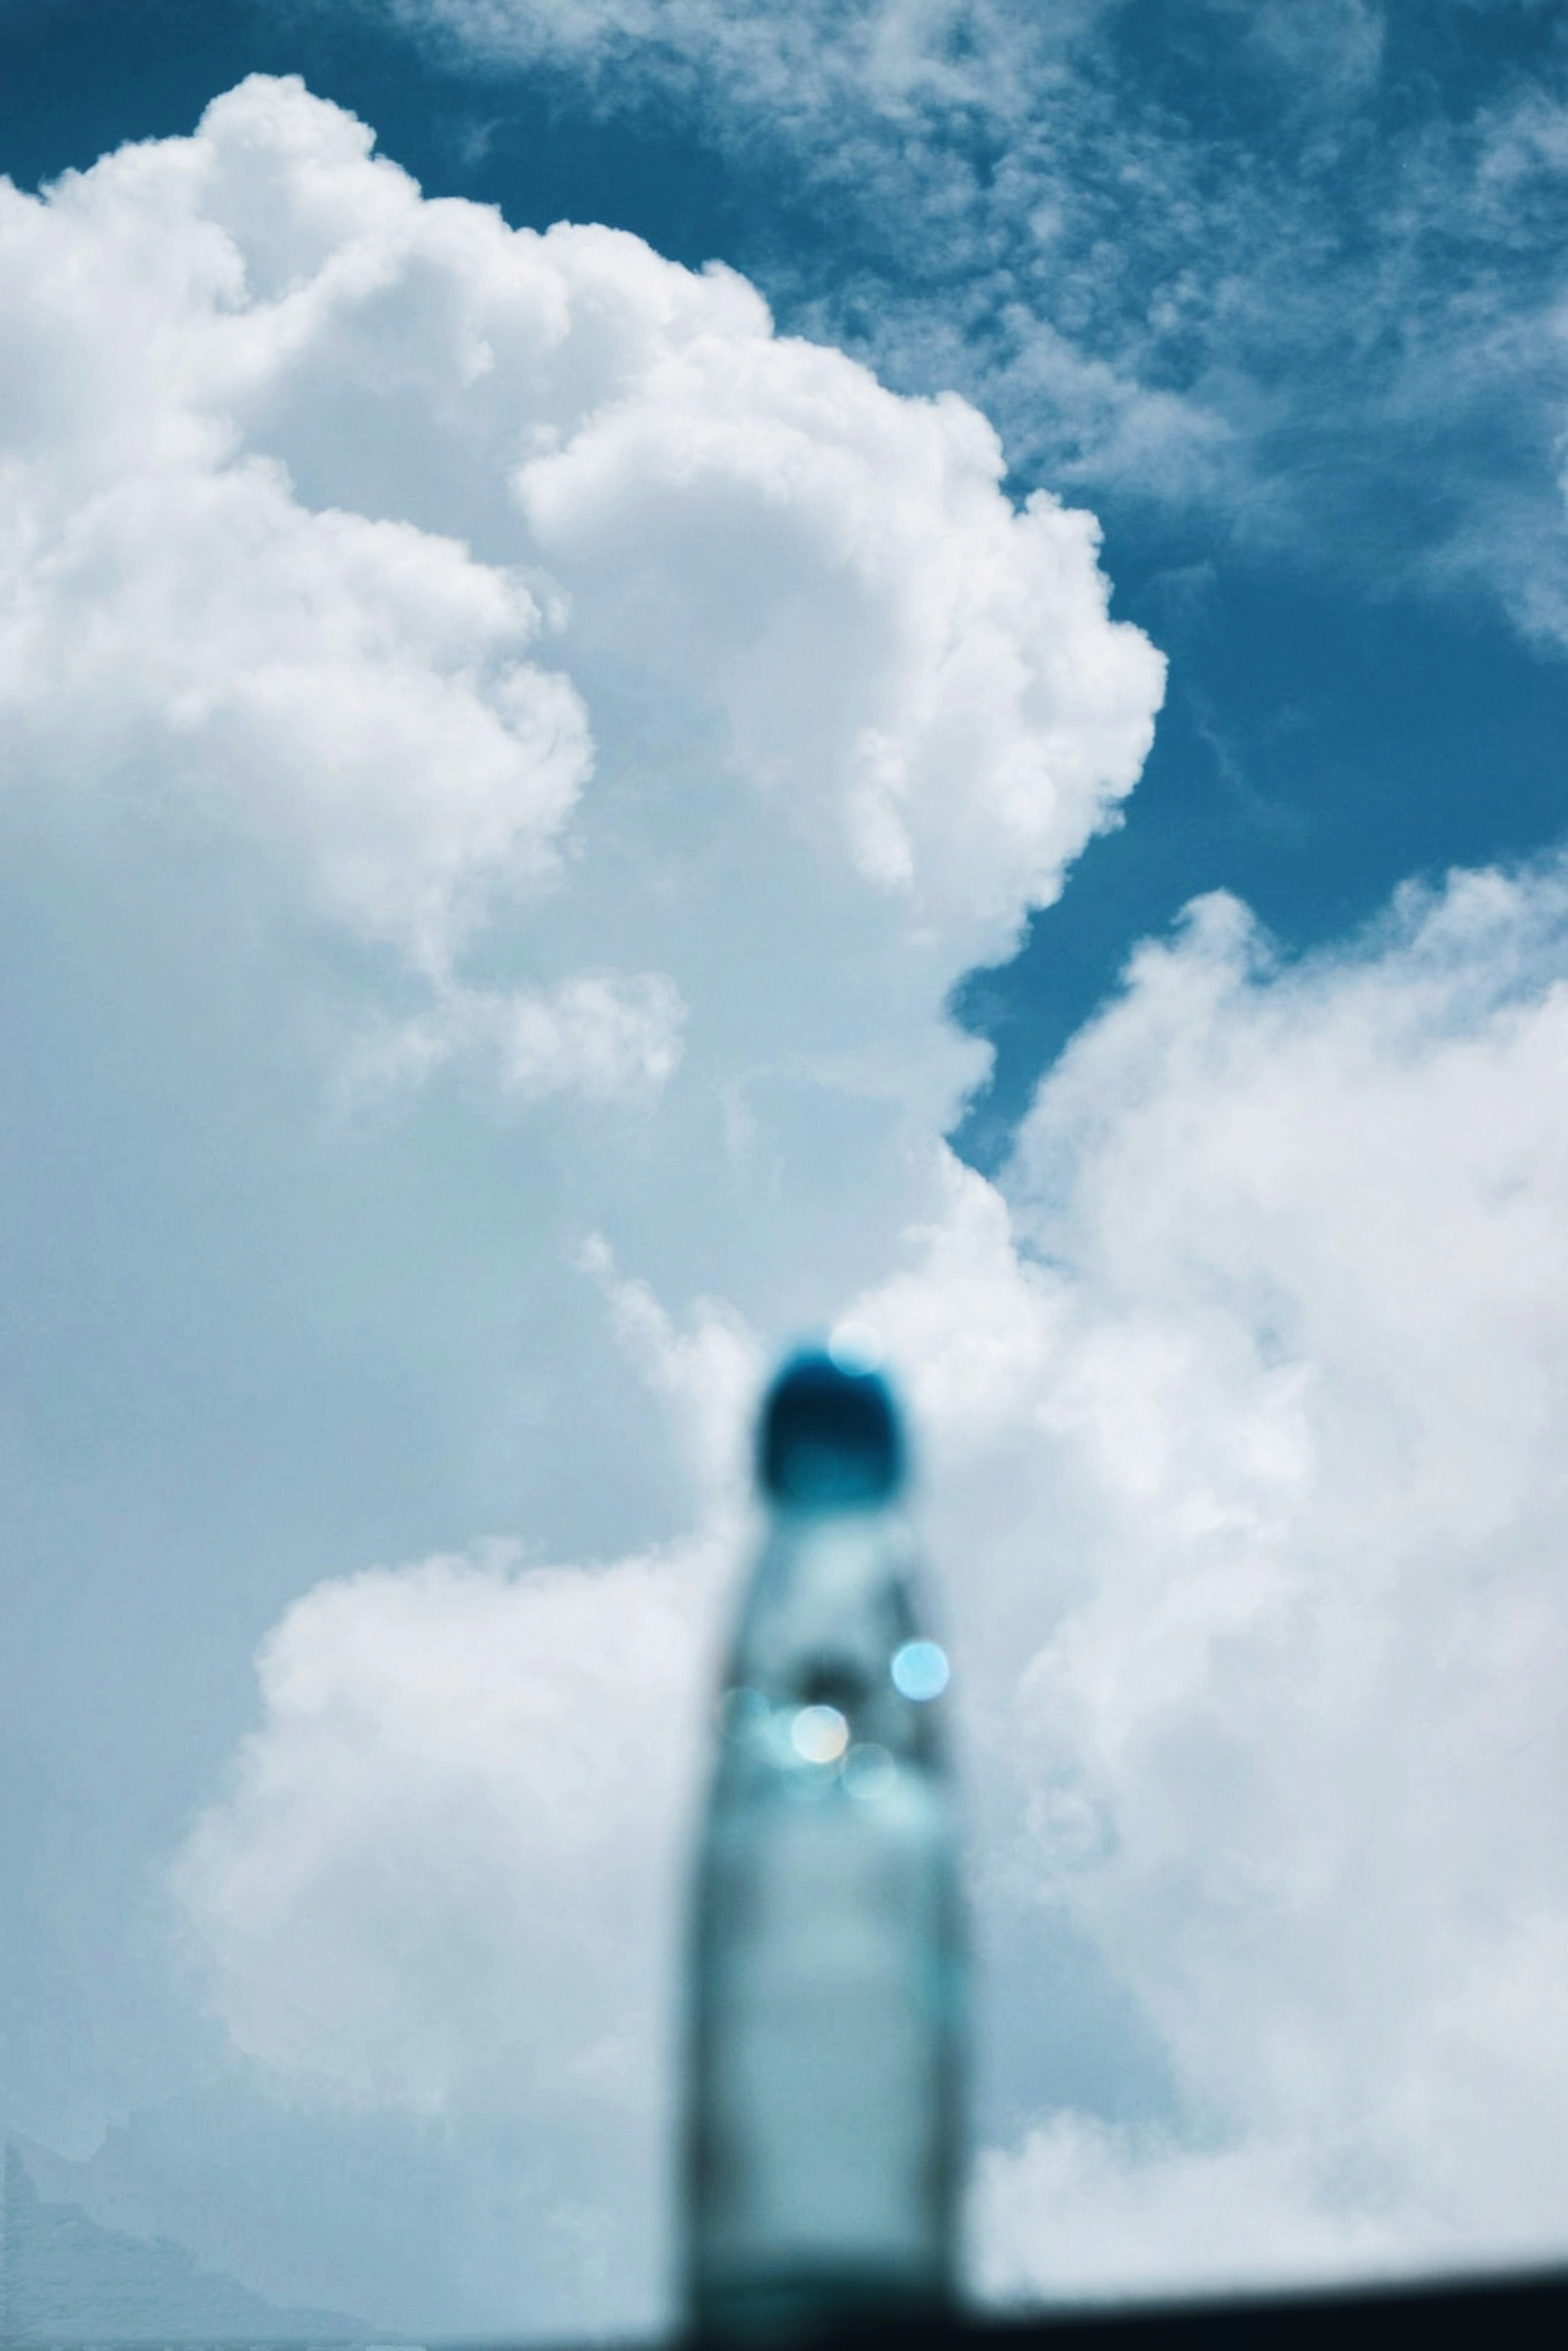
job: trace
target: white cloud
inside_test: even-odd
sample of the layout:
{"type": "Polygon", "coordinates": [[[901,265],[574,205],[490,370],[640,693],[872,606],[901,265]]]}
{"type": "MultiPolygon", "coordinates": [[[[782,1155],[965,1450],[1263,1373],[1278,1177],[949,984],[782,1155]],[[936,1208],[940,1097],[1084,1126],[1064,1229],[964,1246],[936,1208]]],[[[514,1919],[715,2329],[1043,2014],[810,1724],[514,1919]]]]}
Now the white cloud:
{"type": "Polygon", "coordinates": [[[1064,2112],[1034,2127],[1014,2151],[988,2150],[980,2161],[976,2194],[980,2264],[988,2287],[998,2302],[1027,2305],[1045,2293],[1157,2295],[1175,2283],[1201,2288],[1269,2273],[1294,2281],[1396,2273],[1412,2253],[1403,2215],[1386,2217],[1379,2208],[1378,2183],[1348,2161],[1342,2181],[1324,2178],[1299,2143],[1260,2140],[1212,2148],[1175,2144],[1167,2132],[1112,2126],[1093,2117],[1064,2112]]]}
{"type": "MultiPolygon", "coordinates": [[[[1135,632],[1106,628],[1092,523],[1042,498],[1015,515],[1000,496],[995,436],[963,403],[900,402],[841,354],[777,339],[755,293],[724,271],[694,277],[627,236],[591,228],[513,234],[480,207],[423,201],[356,123],[290,84],[256,80],[214,105],[195,139],[126,150],[41,201],[6,193],[0,286],[13,354],[1,702],[23,760],[29,736],[149,799],[258,837],[300,867],[318,908],[443,981],[500,897],[563,896],[561,860],[632,853],[643,800],[709,831],[720,806],[758,798],[814,850],[908,897],[915,920],[944,923],[949,968],[1006,940],[1137,776],[1158,691],[1158,662],[1135,632]],[[594,841],[589,706],[612,768],[601,797],[613,841],[594,841]]],[[[524,995],[502,1071],[554,1063],[524,995]]]]}
{"type": "Polygon", "coordinates": [[[580,1265],[603,1289],[618,1343],[646,1385],[671,1406],[676,1441],[686,1447],[697,1480],[712,1507],[730,1512],[743,1503],[749,1463],[749,1425],[765,1373],[761,1349],[742,1319],[720,1299],[698,1299],[684,1330],[676,1327],[647,1282],[622,1275],[605,1237],[593,1233],[582,1247],[580,1265]]]}
{"type": "Polygon", "coordinates": [[[584,2091],[641,2114],[650,2105],[650,2058],[664,2037],[653,1994],[669,1964],[669,1882],[681,1869],[676,1830],[699,1745],[698,1627],[721,1546],[714,1539],[590,1573],[491,1559],[444,1558],[319,1586],[295,1604],[267,1641],[259,1667],[266,1729],[241,1747],[226,1802],[199,1826],[179,1867],[183,1907],[207,1949],[214,1998],[237,2047],[285,2073],[422,2112],[548,2110],[584,2091]],[[587,2012],[586,2040],[562,2024],[587,2012]]]}
{"type": "Polygon", "coordinates": [[[547,991],[490,991],[450,984],[440,988],[430,1009],[406,1021],[384,1020],[354,1039],[347,1051],[338,1088],[340,1103],[349,1112],[424,1081],[434,1071],[452,1063],[475,1070],[497,1103],[530,1103],[570,1090],[605,1102],[645,1101],[658,1092],[679,1063],[685,1008],[670,980],[654,972],[624,979],[613,974],[581,974],[547,991]]]}
{"type": "MultiPolygon", "coordinates": [[[[29,1172],[22,1204],[45,1334],[78,1310],[63,1387],[101,1459],[121,1396],[112,1374],[83,1402],[82,1365],[135,1338],[129,1516],[102,1575],[119,1606],[128,1558],[148,1583],[125,1653],[89,1669],[65,1606],[3,1668],[79,1728],[99,1700],[140,1725],[94,1818],[205,1809],[177,1881],[209,2008],[250,2067],[308,2106],[416,2110],[471,2167],[429,2322],[454,2332],[637,2322],[658,2295],[659,2058],[676,1828],[713,1571],[759,1361],[895,1261],[902,1224],[942,1213],[940,1134],[987,1059],[944,1015],[955,980],[1009,941],[1136,779],[1164,684],[1161,657],[1108,613],[1093,521],[1045,497],[1011,504],[994,434],[963,402],[901,400],[844,355],[778,335],[755,289],[723,269],[695,275],[601,227],[516,234],[483,207],[426,201],[351,120],[292,83],[254,79],[213,105],[193,138],[128,149],[45,195],[0,203],[7,532],[0,664],[8,838],[39,905],[109,909],[88,978],[42,958],[42,1072],[74,1071],[47,1162],[112,1195],[97,1217],[29,1172]],[[322,1552],[341,1523],[375,1527],[344,1568],[515,1528],[525,1548],[320,1583],[322,1552]],[[211,1559],[177,1564],[198,1476],[225,1489],[236,1457],[252,1479],[211,1559]],[[214,1798],[245,1660],[269,1619],[259,1726],[214,1798]],[[206,1414],[235,1446],[171,1468],[170,1436],[206,1414]],[[203,1667],[177,1674],[144,1627],[179,1622],[203,1667]],[[146,970],[158,972],[156,1059],[135,1029],[146,970]],[[252,1541],[266,1562],[242,1592],[235,1562],[252,1541]],[[677,1433],[649,1436],[648,1384],[677,1433]]],[[[114,2052],[74,2095],[74,2124],[152,2096],[152,2059],[63,2020],[72,2047],[114,2052]]],[[[61,1849],[84,1949],[108,1947],[110,1895],[61,1849]]],[[[426,2194],[387,2189],[383,2229],[434,2228],[426,2194]]],[[[40,2060],[32,2127],[47,2140],[60,2104],[40,2060]]],[[[312,2298],[364,2306],[317,2266],[312,2298]]]]}
{"type": "MultiPolygon", "coordinates": [[[[964,1427],[949,1395],[990,1390],[990,1443],[1035,1452],[1043,1492],[1031,1529],[1043,1557],[1071,1550],[1074,1591],[1044,1605],[1026,1667],[1014,1671],[1016,1621],[998,1649],[984,1592],[967,1603],[966,1640],[985,1676],[988,1768],[1019,1759],[1009,1891],[1059,1906],[1157,2025],[1180,2104],[1140,2127],[1059,2116],[986,2159],[980,2189],[985,2273],[995,2290],[1079,2290],[1537,2255],[1561,2246],[1568,2048],[1559,1958],[1568,1928],[1563,1709],[1568,1154],[1563,1145],[1562,1073],[1568,1010],[1568,888],[1554,872],[1459,876],[1437,898],[1408,893],[1363,953],[1275,969],[1230,901],[1203,902],[1184,938],[1139,957],[1125,997],[1082,1034],[1040,1094],[1006,1183],[1025,1249],[1010,1304],[1000,1215],[966,1178],[972,1243],[957,1273],[949,1236],[872,1312],[905,1336],[933,1425],[964,1427]]],[[[978,1479],[946,1538],[974,1557],[978,1479]]]]}
{"type": "MultiPolygon", "coordinates": [[[[1568,1169],[1560,1097],[1568,1019],[1568,885],[1553,872],[1458,876],[1436,897],[1409,892],[1360,951],[1277,968],[1233,902],[1202,901],[1178,940],[1139,956],[1124,996],[1083,1033],[1040,1092],[1002,1193],[946,1160],[899,1270],[853,1303],[903,1372],[922,1439],[925,1507],[962,1671],[981,1949],[997,1959],[1043,1917],[1064,1923],[1153,2032],[1171,2085],[1137,2122],[1055,2096],[1024,2004],[988,2023],[1000,2071],[1025,2077],[1034,2117],[983,2149],[976,2182],[976,2257],[986,2291],[1009,2297],[1392,2269],[1544,2253],[1563,2243],[1568,2029],[1561,1986],[1568,1914],[1563,1546],[1568,1346],[1568,1169]]],[[[383,1773],[361,1771],[361,1665],[407,1605],[399,1577],[371,1579],[301,1603],[281,1636],[297,1675],[267,1665],[268,1716],[247,1752],[241,1793],[205,1822],[206,1931],[232,1977],[222,2001],[240,2026],[280,1976],[350,2002],[362,1907],[335,1893],[381,1842],[383,1773]],[[277,1780],[347,1789],[322,1845],[277,1780]],[[318,1643],[317,1605],[358,1626],[352,1642],[318,1643]]],[[[570,1818],[580,1749],[653,1754],[668,1707],[690,1709],[717,1582],[683,1586],[674,1646],[645,1639],[616,1579],[651,1574],[628,1568],[465,1586],[465,1641],[529,1651],[516,1688],[563,1673],[580,1715],[560,1768],[570,1818]],[[580,1669],[531,1628],[569,1604],[580,1669]]],[[[618,1292],[625,1338],[685,1414],[706,1393],[732,1432],[745,1338],[677,1343],[656,1301],[635,1283],[618,1292]]],[[[487,1819],[459,1671],[438,1677],[408,1750],[416,1785],[487,1819]]],[[[655,1964],[635,1978],[553,1977],[560,2063],[582,2065],[615,2030],[649,2034],[655,1964]]],[[[521,1980],[557,1948],[553,1914],[492,1915],[483,1936],[436,1960],[444,2014],[480,2009],[504,1940],[521,1980]]],[[[413,1938],[408,1986],[379,1959],[375,1979],[414,2053],[428,2008],[422,1896],[412,1898],[381,1949],[413,1938]]],[[[673,1854],[675,1786],[666,1772],[606,1804],[607,1836],[673,1854]]],[[[400,1883],[424,1884],[423,1794],[398,1799],[400,1883]]],[[[554,1763],[508,1717],[493,1786],[554,1763]]],[[[637,1880],[667,1964],[679,1871],[637,1880]]],[[[495,1844],[503,1882],[556,1882],[509,1829],[495,1844]]],[[[359,2060],[327,2011],[311,2061],[340,2071],[359,2060]]],[[[404,1700],[368,1666],[366,1706],[396,1720],[404,1700]]],[[[612,1886],[631,1860],[604,1849],[593,1868],[612,1886]]]]}
{"type": "Polygon", "coordinates": [[[664,2170],[676,1919],[669,1891],[680,1879],[698,1758],[709,1593],[728,1545],[723,1533],[601,1571],[522,1568],[505,1558],[443,1558],[319,1586],[292,1606],[259,1661],[265,1722],[238,1750],[226,1799],[201,1820],[181,1855],[172,1886],[213,2005],[235,2049],[331,2115],[345,2103],[426,2116],[456,2131],[455,2160],[477,2171],[506,2240],[487,2314],[522,2310],[532,2327],[613,2328],[646,2313],[667,2261],[664,2170]],[[486,2168],[488,2136],[510,2123],[501,2164],[486,2168]]]}

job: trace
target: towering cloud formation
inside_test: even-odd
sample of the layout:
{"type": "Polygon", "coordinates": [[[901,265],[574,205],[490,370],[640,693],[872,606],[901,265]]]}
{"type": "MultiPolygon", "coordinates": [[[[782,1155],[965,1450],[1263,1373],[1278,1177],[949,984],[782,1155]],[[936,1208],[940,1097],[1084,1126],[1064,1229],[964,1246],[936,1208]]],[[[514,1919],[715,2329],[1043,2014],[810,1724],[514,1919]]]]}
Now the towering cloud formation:
{"type": "MultiPolygon", "coordinates": [[[[212,1790],[213,1723],[144,1629],[179,1622],[198,1656],[237,1661],[289,1599],[264,1655],[264,1720],[175,1872],[200,1981],[227,2035],[276,2081],[452,2120],[459,2147],[526,2127],[503,2194],[528,2207],[471,2265],[470,2298],[420,2324],[629,2322],[650,2307],[667,1930],[717,1535],[760,1353],[893,1268],[903,1227],[943,1213],[943,1134],[986,1059],[944,1016],[963,971],[1002,952],[1137,778],[1163,685],[1162,662],[1139,632],[1109,620],[1093,521],[1043,496],[1010,503],[995,434],[963,402],[899,400],[839,352],[777,337],[754,289],[720,268],[695,276],[607,229],[515,233],[481,207],[425,201],[355,121],[288,82],[253,80],[213,105],[194,138],[128,149],[39,198],[0,201],[6,464],[0,696],[16,862],[40,906],[103,905],[98,983],[53,982],[49,1068],[76,1067],[49,1149],[120,1197],[72,1228],[109,1236],[69,1359],[124,1360],[128,1293],[147,1321],[125,1385],[99,1372],[109,1421],[135,1395],[122,1580],[97,1572],[138,1629],[95,1681],[57,1628],[14,1671],[66,1695],[64,1722],[124,1719],[112,1802],[146,1809],[137,1760],[189,1742],[179,1802],[212,1790]],[[290,1490],[313,1547],[354,1480],[398,1487],[432,1420],[446,1436],[453,1542],[495,1528],[474,1461],[512,1464],[518,1560],[638,1549],[631,1565],[550,1572],[450,1558],[297,1597],[320,1568],[277,1569],[290,1490]],[[201,1475],[224,1483],[233,1456],[266,1464],[201,1572],[153,1531],[195,1475],[174,1431],[208,1416],[201,1475]],[[153,1083],[135,1018],[149,969],[162,973],[153,1083]],[[589,2246],[626,2246],[595,2289],[589,2246]]],[[[35,1188],[26,1251],[46,1329],[62,1315],[47,1268],[69,1259],[35,1188]]],[[[377,1519],[382,1558],[429,1548],[430,1496],[377,1519]]]]}
{"type": "MultiPolygon", "coordinates": [[[[47,737],[52,773],[68,762],[261,842],[320,914],[392,949],[450,1000],[464,947],[496,904],[549,905],[545,928],[592,930],[608,893],[650,907],[612,926],[685,963],[667,887],[724,875],[758,921],[793,922],[755,869],[821,862],[854,927],[905,954],[912,933],[927,938],[937,984],[1006,941],[1134,778],[1147,746],[1159,664],[1135,632],[1106,625],[1092,523],[1040,497],[1019,515],[999,496],[996,438],[961,402],[899,402],[836,352],[777,340],[754,292],[721,269],[693,277],[623,234],[563,226],[540,238],[463,203],[425,204],[356,122],[288,84],[255,80],[212,108],[197,138],[126,151],[40,202],[7,195],[0,261],[9,344],[5,710],[18,746],[47,737]]],[[[523,1077],[594,1075],[595,1042],[615,1019],[670,1029],[674,994],[622,980],[617,991],[526,1008],[515,1029],[460,997],[472,1027],[523,1077]]],[[[804,1034],[829,1043],[817,1005],[804,1034]]]]}

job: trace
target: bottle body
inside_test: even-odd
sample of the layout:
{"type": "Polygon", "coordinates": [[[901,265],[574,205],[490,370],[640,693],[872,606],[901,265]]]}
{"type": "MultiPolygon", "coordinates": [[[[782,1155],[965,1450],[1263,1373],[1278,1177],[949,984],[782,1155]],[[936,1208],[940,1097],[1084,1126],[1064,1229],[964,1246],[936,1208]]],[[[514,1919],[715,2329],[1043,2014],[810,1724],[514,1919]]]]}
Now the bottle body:
{"type": "Polygon", "coordinates": [[[955,1824],[937,1703],[946,1664],[916,1624],[910,1542],[894,1513],[878,1504],[777,1508],[738,1624],[720,1705],[720,1745],[697,1873],[693,1938],[685,2169],[688,2302],[697,2332],[730,2340],[808,2330],[858,2316],[939,2310],[951,2300],[959,2168],[964,1970],[955,1824]]]}

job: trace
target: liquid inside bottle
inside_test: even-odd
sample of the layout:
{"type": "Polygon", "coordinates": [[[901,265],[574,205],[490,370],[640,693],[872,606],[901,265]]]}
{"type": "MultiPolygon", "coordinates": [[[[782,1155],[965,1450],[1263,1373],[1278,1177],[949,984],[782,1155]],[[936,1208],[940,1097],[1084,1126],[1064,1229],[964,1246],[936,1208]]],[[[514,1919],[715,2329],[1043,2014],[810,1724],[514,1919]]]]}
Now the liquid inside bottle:
{"type": "Polygon", "coordinates": [[[881,1378],[809,1355],[785,1369],[764,1408],[758,1458],[769,1525],[745,1597],[718,1706],[718,1754],[697,1870],[693,1932],[685,2188],[688,2313],[696,2334],[727,2341],[806,2333],[855,2319],[937,2314],[952,2302],[959,2158],[963,1969],[954,1815],[940,1734],[946,1658],[919,1623],[910,1537],[897,1508],[904,1449],[892,1400],[881,1378]]]}

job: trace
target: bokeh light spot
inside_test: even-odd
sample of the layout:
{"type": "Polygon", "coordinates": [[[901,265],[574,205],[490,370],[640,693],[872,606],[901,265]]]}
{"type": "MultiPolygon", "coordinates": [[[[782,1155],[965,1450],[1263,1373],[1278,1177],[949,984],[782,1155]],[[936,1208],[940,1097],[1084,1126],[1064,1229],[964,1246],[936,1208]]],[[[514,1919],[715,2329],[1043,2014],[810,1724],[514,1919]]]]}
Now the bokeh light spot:
{"type": "Polygon", "coordinates": [[[895,1687],[908,1699],[925,1703],[940,1696],[949,1683],[951,1669],[946,1653],[937,1643],[925,1638],[905,1642],[894,1656],[890,1673],[895,1687]]]}
{"type": "Polygon", "coordinates": [[[843,1714],[831,1706],[821,1704],[805,1707],[794,1715],[790,1731],[791,1743],[797,1754],[807,1762],[821,1765],[834,1763],[843,1755],[849,1743],[849,1726],[843,1714]]]}

